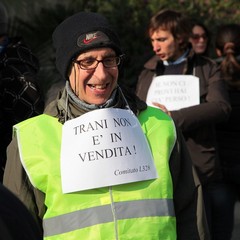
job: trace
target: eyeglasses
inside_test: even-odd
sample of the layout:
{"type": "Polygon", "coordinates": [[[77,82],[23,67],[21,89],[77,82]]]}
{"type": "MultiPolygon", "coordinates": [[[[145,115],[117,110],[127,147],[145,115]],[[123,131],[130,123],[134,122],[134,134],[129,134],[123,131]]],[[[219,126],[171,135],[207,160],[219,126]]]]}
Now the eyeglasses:
{"type": "Polygon", "coordinates": [[[121,56],[108,57],[101,60],[99,60],[91,58],[80,60],[74,60],[75,63],[78,64],[81,69],[86,70],[91,70],[96,69],[99,63],[101,62],[105,68],[112,68],[117,66],[120,65],[123,55],[119,55],[121,56]]]}
{"type": "Polygon", "coordinates": [[[200,40],[198,39],[203,38],[205,40],[209,37],[205,34],[200,34],[202,35],[198,34],[192,34],[191,38],[195,40],[200,40]]]}

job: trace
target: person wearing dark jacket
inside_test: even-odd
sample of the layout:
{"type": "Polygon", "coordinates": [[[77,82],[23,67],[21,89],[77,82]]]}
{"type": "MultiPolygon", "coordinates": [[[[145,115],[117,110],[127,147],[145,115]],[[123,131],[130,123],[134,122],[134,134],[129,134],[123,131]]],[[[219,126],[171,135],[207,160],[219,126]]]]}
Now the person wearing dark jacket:
{"type": "Polygon", "coordinates": [[[38,82],[37,81],[37,74],[39,70],[39,66],[38,59],[33,54],[29,47],[26,45],[21,37],[9,37],[7,32],[8,28],[8,17],[6,9],[2,3],[0,3],[0,182],[2,182],[3,175],[6,159],[6,149],[12,138],[12,126],[17,123],[31,117],[41,114],[44,108],[44,104],[38,82]]]}
{"type": "Polygon", "coordinates": [[[22,200],[42,226],[45,239],[136,239],[205,240],[209,237],[202,197],[202,188],[181,134],[169,116],[159,109],[149,107],[133,93],[118,83],[118,76],[124,59],[119,38],[105,17],[97,13],[79,12],[63,21],[53,32],[53,42],[56,49],[56,66],[67,85],[60,91],[57,99],[48,105],[44,114],[27,120],[14,126],[14,138],[8,149],[8,158],[3,183],[22,200]]]}
{"type": "Polygon", "coordinates": [[[0,183],[0,236],[0,240],[42,240],[41,230],[35,221],[33,217],[27,209],[25,205],[12,193],[5,187],[0,183]]]}
{"type": "Polygon", "coordinates": [[[231,114],[227,122],[217,124],[217,136],[219,146],[220,160],[222,165],[224,180],[228,183],[229,189],[228,200],[225,207],[229,209],[229,215],[225,215],[226,223],[230,228],[229,235],[231,235],[234,227],[234,208],[236,201],[240,199],[240,150],[239,146],[240,140],[240,124],[239,126],[240,118],[240,24],[227,24],[219,27],[217,31],[215,44],[216,52],[219,58],[215,60],[220,66],[223,77],[226,83],[226,87],[228,91],[232,110],[231,114]]]}
{"type": "MultiPolygon", "coordinates": [[[[190,50],[189,43],[189,35],[191,32],[191,25],[187,17],[177,11],[169,10],[162,10],[154,15],[150,21],[148,31],[155,54],[151,59],[146,62],[137,82],[136,92],[140,99],[145,100],[150,104],[160,108],[171,116],[176,124],[181,130],[184,136],[186,142],[193,162],[203,186],[204,197],[207,216],[212,239],[221,239],[226,240],[225,230],[224,207],[225,186],[222,182],[222,175],[217,150],[215,128],[215,124],[228,120],[231,109],[224,83],[220,77],[220,73],[219,69],[213,60],[196,54],[190,50]],[[199,90],[196,94],[198,102],[189,102],[188,105],[178,106],[178,108],[169,109],[167,99],[173,99],[174,94],[168,95],[165,102],[156,101],[155,96],[149,94],[149,90],[153,88],[157,95],[156,86],[162,86],[157,89],[161,94],[158,94],[159,100],[163,95],[163,86],[167,86],[181,84],[187,84],[184,79],[188,77],[192,81],[198,81],[199,90]],[[186,76],[181,79],[182,75],[186,76]]],[[[166,92],[173,92],[179,90],[185,92],[186,88],[178,89],[169,87],[166,92]]],[[[178,105],[180,101],[175,101],[173,105],[178,105]]],[[[195,91],[195,88],[190,90],[195,91]]]]}

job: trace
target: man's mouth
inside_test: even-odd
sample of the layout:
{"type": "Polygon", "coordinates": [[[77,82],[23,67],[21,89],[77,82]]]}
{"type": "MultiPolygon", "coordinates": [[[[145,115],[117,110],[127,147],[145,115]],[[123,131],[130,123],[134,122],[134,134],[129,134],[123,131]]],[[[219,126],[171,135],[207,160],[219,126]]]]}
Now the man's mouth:
{"type": "Polygon", "coordinates": [[[157,54],[160,59],[161,59],[165,58],[165,54],[157,54]]]}
{"type": "Polygon", "coordinates": [[[92,89],[106,89],[109,84],[109,83],[105,84],[88,84],[88,86],[92,89]]]}

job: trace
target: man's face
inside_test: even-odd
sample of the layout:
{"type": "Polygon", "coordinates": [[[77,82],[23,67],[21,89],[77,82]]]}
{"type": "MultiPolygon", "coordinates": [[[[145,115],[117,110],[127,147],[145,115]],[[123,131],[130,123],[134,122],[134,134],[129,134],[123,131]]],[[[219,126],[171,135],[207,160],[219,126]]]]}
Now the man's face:
{"type": "Polygon", "coordinates": [[[182,51],[179,47],[179,41],[175,39],[174,38],[171,32],[167,30],[157,29],[159,30],[154,31],[151,36],[150,36],[153,49],[153,50],[158,57],[163,61],[174,61],[178,59],[183,53],[183,49],[182,51]]]}
{"type": "MultiPolygon", "coordinates": [[[[85,70],[81,69],[78,63],[74,63],[69,77],[71,86],[76,95],[83,101],[90,104],[102,105],[108,100],[111,94],[117,85],[118,74],[119,72],[117,66],[109,68],[104,67],[102,62],[100,61],[95,69],[85,70]]],[[[101,48],[99,49],[93,49],[81,54],[77,57],[76,61],[87,60],[87,62],[91,62],[95,59],[98,60],[102,60],[107,58],[116,56],[115,51],[110,48],[101,48]]]]}

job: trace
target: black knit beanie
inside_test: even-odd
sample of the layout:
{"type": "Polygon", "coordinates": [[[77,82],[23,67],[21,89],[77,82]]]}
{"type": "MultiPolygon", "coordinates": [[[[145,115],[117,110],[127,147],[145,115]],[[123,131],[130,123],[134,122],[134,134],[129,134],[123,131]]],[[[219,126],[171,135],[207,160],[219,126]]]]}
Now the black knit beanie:
{"type": "Polygon", "coordinates": [[[81,53],[88,50],[95,48],[105,47],[109,47],[115,50],[117,55],[123,54],[122,53],[119,39],[117,35],[110,25],[106,18],[101,15],[97,13],[87,12],[80,12],[68,18],[58,25],[52,35],[53,40],[53,44],[56,49],[56,65],[58,70],[64,79],[68,79],[68,75],[71,64],[74,59],[81,53]]]}

